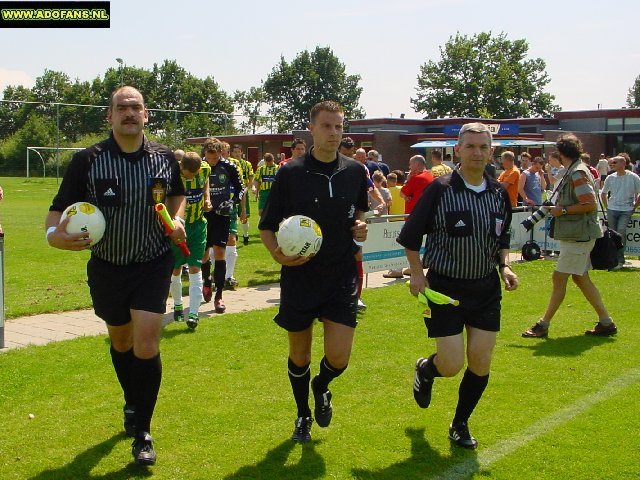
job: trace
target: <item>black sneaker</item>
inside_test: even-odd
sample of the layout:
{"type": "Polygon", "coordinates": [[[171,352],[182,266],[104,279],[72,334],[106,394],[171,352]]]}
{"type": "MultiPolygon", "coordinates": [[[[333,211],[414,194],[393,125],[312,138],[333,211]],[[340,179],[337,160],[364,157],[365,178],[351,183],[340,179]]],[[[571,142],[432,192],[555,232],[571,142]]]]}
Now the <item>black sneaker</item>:
{"type": "Polygon", "coordinates": [[[198,326],[199,318],[198,314],[192,314],[190,313],[186,321],[186,324],[189,329],[194,330],[198,326]]]}
{"type": "Polygon", "coordinates": [[[316,392],[315,386],[316,376],[312,381],[312,389],[315,403],[314,414],[316,422],[320,428],[328,427],[331,421],[333,410],[331,401],[332,397],[331,391],[327,390],[324,392],[316,392]]]}
{"type": "Polygon", "coordinates": [[[127,437],[131,437],[135,436],[135,407],[127,404],[125,404],[123,408],[124,418],[123,422],[124,426],[125,433],[127,437]]]}
{"type": "Polygon", "coordinates": [[[295,427],[291,438],[294,442],[299,443],[306,443],[311,441],[311,435],[310,433],[313,421],[312,417],[298,417],[295,422],[295,427]]]}
{"type": "Polygon", "coordinates": [[[456,445],[464,448],[473,449],[477,448],[478,442],[470,433],[466,422],[460,422],[454,424],[452,423],[449,429],[449,439],[453,441],[456,445]]]}
{"type": "Polygon", "coordinates": [[[174,308],[174,322],[180,322],[184,321],[184,317],[183,306],[181,305],[175,305],[174,308]]]}
{"type": "Polygon", "coordinates": [[[425,379],[420,372],[419,368],[425,360],[424,358],[419,358],[416,362],[414,375],[413,390],[414,399],[420,408],[427,408],[430,404],[434,379],[425,379]]]}
{"type": "Polygon", "coordinates": [[[135,463],[142,465],[155,465],[157,456],[153,448],[153,439],[148,432],[143,432],[136,436],[132,444],[132,453],[135,463]]]}
{"type": "Polygon", "coordinates": [[[245,245],[245,246],[249,244],[249,236],[243,236],[243,245],[245,245]]]}

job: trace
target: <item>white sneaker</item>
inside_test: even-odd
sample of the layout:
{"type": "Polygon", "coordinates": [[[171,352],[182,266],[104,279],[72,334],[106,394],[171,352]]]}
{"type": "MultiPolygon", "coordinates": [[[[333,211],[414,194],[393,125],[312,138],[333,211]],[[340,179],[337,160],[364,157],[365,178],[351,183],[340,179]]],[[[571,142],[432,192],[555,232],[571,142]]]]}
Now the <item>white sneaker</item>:
{"type": "Polygon", "coordinates": [[[359,312],[363,312],[365,309],[366,311],[367,306],[363,303],[361,299],[358,299],[357,306],[358,313],[359,312]]]}

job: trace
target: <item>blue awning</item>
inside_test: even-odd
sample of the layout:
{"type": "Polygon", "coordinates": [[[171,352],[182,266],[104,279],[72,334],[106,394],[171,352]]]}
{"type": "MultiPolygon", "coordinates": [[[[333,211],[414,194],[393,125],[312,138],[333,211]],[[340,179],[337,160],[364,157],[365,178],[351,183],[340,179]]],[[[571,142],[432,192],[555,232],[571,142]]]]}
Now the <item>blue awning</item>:
{"type": "MultiPolygon", "coordinates": [[[[527,147],[555,145],[554,141],[532,140],[504,139],[496,140],[494,139],[492,143],[492,147],[506,147],[523,146],[527,147]]],[[[411,146],[411,148],[441,148],[452,147],[457,144],[457,140],[435,140],[431,141],[422,141],[411,146]]]]}

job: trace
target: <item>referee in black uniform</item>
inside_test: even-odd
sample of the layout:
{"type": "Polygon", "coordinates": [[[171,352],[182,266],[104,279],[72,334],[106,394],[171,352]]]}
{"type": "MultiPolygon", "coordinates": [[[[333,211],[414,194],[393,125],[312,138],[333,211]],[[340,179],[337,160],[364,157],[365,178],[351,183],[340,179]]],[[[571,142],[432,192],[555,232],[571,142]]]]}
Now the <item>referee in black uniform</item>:
{"type": "Polygon", "coordinates": [[[461,301],[459,306],[430,304],[431,318],[424,318],[429,337],[436,339],[436,352],[426,359],[420,358],[416,363],[413,388],[415,400],[421,408],[429,407],[434,377],[453,377],[463,368],[465,361],[465,344],[462,331],[467,328],[467,368],[460,384],[457,408],[449,430],[449,438],[460,447],[475,448],[478,443],[469,432],[467,422],[487,386],[493,349],[500,326],[501,294],[500,277],[508,291],[517,288],[518,280],[508,263],[509,243],[508,231],[511,221],[511,205],[507,193],[497,181],[484,173],[486,164],[492,153],[492,137],[488,127],[479,123],[469,123],[461,128],[455,150],[461,161],[459,170],[438,178],[426,188],[399,235],[398,242],[404,246],[411,270],[410,288],[413,296],[428,287],[461,301]],[[426,279],[419,253],[422,238],[426,234],[426,262],[429,268],[426,279]]]}
{"type": "Polygon", "coordinates": [[[316,318],[323,322],[324,334],[324,356],[320,363],[319,372],[311,382],[315,403],[315,419],[319,426],[328,427],[332,417],[332,395],[327,385],[348,367],[357,319],[357,273],[354,254],[358,248],[354,241],[363,242],[367,233],[364,215],[368,208],[366,178],[359,163],[337,153],[342,136],[344,115],[341,105],[327,100],[316,105],[311,110],[309,127],[315,145],[304,157],[295,158],[279,169],[259,224],[261,239],[275,260],[282,265],[280,309],[274,321],[288,332],[289,348],[288,373],[297,409],[297,417],[292,439],[301,443],[311,441],[310,432],[312,421],[309,405],[310,367],[313,322],[316,318]],[[322,247],[314,257],[285,256],[278,244],[275,234],[282,220],[296,214],[309,216],[319,224],[323,234],[322,247]]]}
{"type": "Polygon", "coordinates": [[[87,266],[88,282],[95,313],[106,322],[111,343],[111,355],[116,374],[124,392],[124,426],[127,434],[134,437],[132,452],[137,464],[154,465],[156,457],[150,434],[150,423],[160,387],[162,370],[159,349],[160,337],[173,264],[173,256],[166,236],[154,210],[155,203],[165,202],[170,213],[176,216],[176,228],[170,236],[172,241],[179,242],[186,239],[182,218],[185,200],[179,167],[170,149],[145,138],[143,129],[149,117],[141,93],[133,87],[123,86],[112,93],[107,118],[113,129],[109,138],[74,155],[51,206],[46,221],[48,244],[59,249],[80,250],[89,248],[90,240],[79,234],[66,234],[66,221],[59,224],[62,213],[67,206],[77,201],[86,201],[99,207],[106,219],[106,229],[103,239],[94,246],[87,266]]]}

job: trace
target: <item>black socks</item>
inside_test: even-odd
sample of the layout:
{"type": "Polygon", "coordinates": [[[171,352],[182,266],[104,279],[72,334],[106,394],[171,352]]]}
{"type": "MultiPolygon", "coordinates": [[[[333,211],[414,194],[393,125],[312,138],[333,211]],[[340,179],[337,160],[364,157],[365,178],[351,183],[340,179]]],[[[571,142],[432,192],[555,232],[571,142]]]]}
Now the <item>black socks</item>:
{"type": "Polygon", "coordinates": [[[489,375],[481,376],[476,375],[467,368],[459,387],[459,397],[455,415],[453,420],[453,424],[458,424],[462,422],[467,422],[480,399],[488,383],[489,375]]]}
{"type": "Polygon", "coordinates": [[[288,374],[292,389],[297,408],[297,417],[311,417],[311,412],[308,399],[309,397],[310,370],[310,364],[300,367],[294,364],[290,357],[288,360],[288,374]]]}

